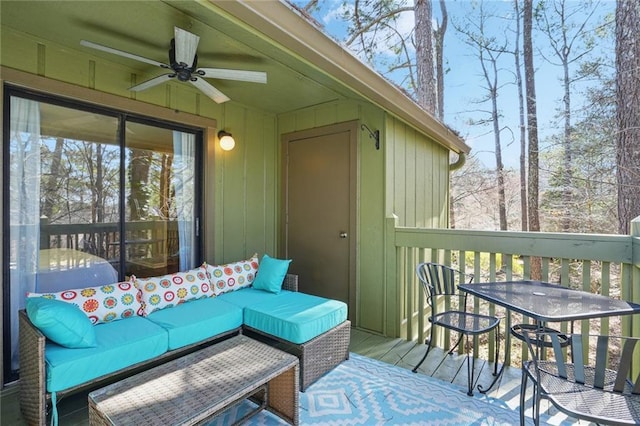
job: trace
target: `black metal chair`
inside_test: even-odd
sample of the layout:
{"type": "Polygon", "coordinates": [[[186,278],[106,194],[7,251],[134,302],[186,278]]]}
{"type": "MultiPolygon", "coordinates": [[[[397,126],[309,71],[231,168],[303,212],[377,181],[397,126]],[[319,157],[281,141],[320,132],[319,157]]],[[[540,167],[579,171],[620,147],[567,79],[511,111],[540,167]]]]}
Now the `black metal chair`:
{"type": "Polygon", "coordinates": [[[557,332],[549,333],[531,332],[525,331],[523,335],[530,355],[530,360],[523,362],[520,402],[520,424],[525,425],[525,403],[528,378],[533,382],[533,419],[536,426],[540,423],[540,401],[545,398],[560,411],[570,416],[598,424],[623,425],[640,425],[640,375],[637,370],[632,373],[634,381],[630,380],[633,363],[640,359],[640,339],[636,338],[598,335],[570,335],[569,350],[564,349],[565,336],[557,332]],[[541,346],[539,342],[546,342],[541,346]]]}
{"type": "Polygon", "coordinates": [[[465,277],[464,282],[469,283],[473,282],[473,275],[464,273],[447,266],[435,263],[420,263],[417,267],[417,274],[422,284],[427,301],[431,308],[431,313],[429,320],[432,324],[430,331],[430,338],[425,342],[428,346],[425,355],[412,371],[415,373],[427,357],[434,343],[434,330],[437,325],[458,333],[458,338],[455,344],[448,353],[452,354],[464,336],[465,337],[468,378],[468,395],[472,397],[474,384],[473,375],[475,368],[475,358],[469,355],[469,338],[490,332],[494,329],[496,338],[495,351],[495,362],[494,375],[497,375],[497,363],[499,352],[499,328],[500,318],[471,312],[467,312],[467,293],[457,291],[457,283],[465,277]],[[450,303],[458,308],[437,313],[437,308],[443,304],[448,307],[450,303]]]}

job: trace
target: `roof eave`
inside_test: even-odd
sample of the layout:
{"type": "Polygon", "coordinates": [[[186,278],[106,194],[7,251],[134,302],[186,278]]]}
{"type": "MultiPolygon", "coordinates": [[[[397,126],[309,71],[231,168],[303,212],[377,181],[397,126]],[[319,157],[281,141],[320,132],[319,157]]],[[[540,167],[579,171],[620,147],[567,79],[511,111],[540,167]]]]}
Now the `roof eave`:
{"type": "Polygon", "coordinates": [[[340,82],[392,114],[402,119],[447,148],[457,153],[467,153],[471,150],[458,135],[423,109],[408,96],[356,57],[348,50],[337,43],[281,1],[222,1],[208,0],[217,7],[232,15],[279,44],[286,47],[294,54],[315,65],[340,82]]]}

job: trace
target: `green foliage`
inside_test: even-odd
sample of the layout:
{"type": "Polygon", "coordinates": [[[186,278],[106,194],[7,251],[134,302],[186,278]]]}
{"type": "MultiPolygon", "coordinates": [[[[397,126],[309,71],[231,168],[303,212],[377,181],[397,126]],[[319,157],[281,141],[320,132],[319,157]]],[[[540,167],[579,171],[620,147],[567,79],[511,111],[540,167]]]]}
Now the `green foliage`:
{"type": "MultiPolygon", "coordinates": [[[[512,273],[517,276],[522,276],[524,271],[522,263],[518,261],[518,256],[514,254],[512,265],[512,273]]],[[[482,271],[490,271],[490,253],[480,253],[480,267],[482,271]]],[[[471,266],[475,266],[475,253],[469,252],[465,252],[465,264],[467,269],[471,266]]],[[[495,257],[496,259],[496,269],[499,271],[504,271],[506,266],[503,260],[503,254],[497,253],[495,257]]]]}

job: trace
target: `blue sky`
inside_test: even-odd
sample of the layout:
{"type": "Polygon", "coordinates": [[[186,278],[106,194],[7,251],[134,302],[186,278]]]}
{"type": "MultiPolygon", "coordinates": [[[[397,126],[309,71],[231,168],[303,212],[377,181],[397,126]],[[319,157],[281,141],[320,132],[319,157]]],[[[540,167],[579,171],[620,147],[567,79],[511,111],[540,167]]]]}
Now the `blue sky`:
{"type": "MultiPolygon", "coordinates": [[[[486,95],[479,59],[469,46],[462,41],[462,35],[453,27],[457,26],[467,28],[471,26],[465,19],[473,14],[473,4],[471,0],[447,0],[449,25],[445,38],[445,59],[448,70],[445,76],[445,123],[460,133],[472,148],[472,154],[488,167],[495,167],[494,140],[491,126],[470,126],[469,121],[489,117],[481,111],[489,110],[490,104],[477,102],[486,95]]],[[[543,35],[534,35],[536,76],[536,87],[538,108],[539,135],[541,140],[558,131],[560,124],[555,123],[554,116],[559,107],[563,91],[560,81],[562,73],[561,67],[549,64],[542,56],[552,57],[548,41],[543,35]]],[[[518,107],[516,90],[513,80],[514,56],[503,54],[500,61],[498,107],[502,116],[500,120],[503,161],[507,167],[517,167],[519,159],[518,107]]],[[[339,18],[342,7],[351,7],[354,1],[332,0],[319,0],[319,11],[312,14],[324,27],[327,33],[340,41],[346,38],[346,23],[339,18]]],[[[495,36],[497,40],[512,39],[504,29],[506,20],[499,17],[512,15],[512,2],[505,0],[484,1],[485,10],[490,10],[497,16],[489,21],[487,35],[495,36]]],[[[614,13],[615,0],[601,0],[591,21],[595,25],[606,14],[614,13]]],[[[413,14],[409,11],[400,17],[396,25],[399,32],[409,32],[414,25],[413,14]]],[[[577,107],[585,102],[580,93],[589,83],[581,83],[574,86],[572,93],[572,104],[577,107]]],[[[568,0],[567,5],[569,10],[578,10],[577,18],[584,19],[585,14],[579,10],[584,6],[580,0],[568,0]]],[[[613,44],[609,46],[601,46],[599,51],[609,55],[613,64],[613,44]]],[[[379,42],[378,58],[392,54],[379,42]]],[[[440,9],[435,1],[433,9],[436,20],[440,21],[440,9]]],[[[294,0],[297,5],[305,5],[307,1],[294,0]]],[[[391,79],[399,83],[397,75],[389,75],[391,79]]],[[[588,23],[586,28],[593,28],[588,23]]]]}

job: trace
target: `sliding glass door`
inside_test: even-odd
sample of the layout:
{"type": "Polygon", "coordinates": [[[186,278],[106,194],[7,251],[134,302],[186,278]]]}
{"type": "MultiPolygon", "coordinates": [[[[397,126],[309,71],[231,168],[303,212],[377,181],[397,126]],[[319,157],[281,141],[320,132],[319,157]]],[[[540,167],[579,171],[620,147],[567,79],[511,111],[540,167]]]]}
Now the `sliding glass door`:
{"type": "Polygon", "coordinates": [[[117,282],[134,275],[142,277],[169,273],[192,268],[201,261],[198,223],[201,204],[198,196],[202,137],[200,130],[76,103],[71,103],[9,88],[5,93],[5,123],[10,123],[3,136],[4,157],[4,281],[4,358],[6,367],[5,378],[15,379],[18,366],[17,340],[18,336],[17,311],[24,308],[27,292],[50,293],[117,282]]]}
{"type": "Polygon", "coordinates": [[[197,229],[195,220],[196,196],[196,169],[195,164],[196,134],[168,128],[162,128],[134,122],[126,122],[125,143],[125,183],[126,193],[125,202],[124,240],[119,248],[124,256],[125,271],[126,275],[153,276],[191,268],[195,262],[197,229]]]}

